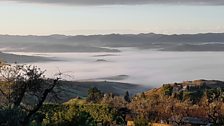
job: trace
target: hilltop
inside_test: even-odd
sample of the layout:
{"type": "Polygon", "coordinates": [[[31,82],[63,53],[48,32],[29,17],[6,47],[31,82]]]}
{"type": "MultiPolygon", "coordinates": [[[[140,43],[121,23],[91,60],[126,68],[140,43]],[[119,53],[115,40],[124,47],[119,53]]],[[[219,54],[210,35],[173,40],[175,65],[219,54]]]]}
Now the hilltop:
{"type": "Polygon", "coordinates": [[[132,101],[129,105],[129,109],[132,110],[135,114],[139,115],[139,114],[147,120],[151,120],[151,122],[160,122],[161,120],[165,123],[179,125],[190,124],[195,125],[204,125],[210,123],[221,123],[224,116],[223,114],[224,112],[224,82],[215,80],[197,80],[193,81],[185,81],[181,83],[164,84],[162,87],[146,91],[142,93],[135,96],[132,101]],[[191,120],[198,120],[195,122],[191,120]]]}
{"type": "MultiPolygon", "coordinates": [[[[146,96],[150,96],[149,97],[153,95],[158,94],[167,96],[176,97],[177,94],[182,93],[182,95],[186,94],[190,96],[196,96],[194,97],[199,99],[196,100],[201,100],[200,97],[203,97],[200,95],[204,95],[205,92],[211,90],[221,89],[224,88],[224,83],[223,81],[215,80],[196,80],[192,81],[186,81],[179,83],[164,84],[163,86],[157,89],[155,89],[144,92],[146,96]]],[[[194,99],[189,99],[192,100],[194,99]]],[[[184,97],[183,95],[182,97],[184,97]]]]}

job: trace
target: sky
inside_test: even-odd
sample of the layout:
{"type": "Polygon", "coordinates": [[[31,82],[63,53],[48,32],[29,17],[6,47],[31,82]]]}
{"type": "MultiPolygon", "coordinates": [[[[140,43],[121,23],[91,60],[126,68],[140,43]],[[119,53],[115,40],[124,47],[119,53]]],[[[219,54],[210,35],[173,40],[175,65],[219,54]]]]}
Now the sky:
{"type": "Polygon", "coordinates": [[[197,33],[220,32],[224,32],[224,0],[0,0],[0,34],[21,35],[48,35],[53,34],[76,35],[108,34],[114,33],[129,34],[148,33],[179,34],[192,34],[197,33]]]}

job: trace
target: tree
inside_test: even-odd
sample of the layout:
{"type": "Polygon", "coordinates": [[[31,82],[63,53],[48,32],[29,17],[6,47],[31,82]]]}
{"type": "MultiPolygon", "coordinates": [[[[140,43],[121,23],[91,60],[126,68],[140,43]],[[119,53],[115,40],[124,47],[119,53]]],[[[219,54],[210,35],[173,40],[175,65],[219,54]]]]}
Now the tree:
{"type": "Polygon", "coordinates": [[[94,87],[92,89],[91,87],[88,91],[87,101],[95,103],[99,102],[103,97],[103,94],[98,88],[94,87]]]}
{"type": "MultiPolygon", "coordinates": [[[[29,122],[33,120],[32,119],[33,115],[40,109],[50,93],[52,93],[54,89],[59,83],[60,77],[57,77],[54,79],[45,78],[44,73],[46,71],[41,71],[40,69],[35,66],[18,65],[16,64],[14,65],[3,65],[0,69],[0,99],[1,101],[0,106],[2,107],[6,107],[10,110],[14,111],[15,110],[21,111],[25,113],[23,117],[18,118],[19,124],[23,126],[29,125],[29,122]]],[[[6,116],[8,115],[4,115],[2,116],[6,116]]],[[[16,116],[18,115],[13,115],[16,116]]]]}
{"type": "Polygon", "coordinates": [[[124,98],[126,102],[131,102],[130,95],[129,97],[129,92],[127,91],[126,90],[124,98]]]}

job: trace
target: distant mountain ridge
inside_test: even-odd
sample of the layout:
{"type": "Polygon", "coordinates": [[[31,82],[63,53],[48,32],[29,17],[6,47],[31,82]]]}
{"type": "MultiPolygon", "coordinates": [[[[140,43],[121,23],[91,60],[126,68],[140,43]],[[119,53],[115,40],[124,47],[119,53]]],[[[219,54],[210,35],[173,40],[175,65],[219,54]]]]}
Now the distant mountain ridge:
{"type": "Polygon", "coordinates": [[[216,51],[216,48],[218,48],[217,51],[224,51],[224,46],[221,44],[224,44],[224,33],[211,33],[189,34],[181,34],[177,35],[177,34],[170,35],[149,33],[144,34],[142,33],[140,34],[118,34],[96,35],[80,35],[72,36],[60,35],[38,36],[30,35],[26,36],[10,35],[0,35],[0,48],[5,49],[5,51],[32,51],[37,52],[41,51],[50,52],[119,52],[119,49],[110,49],[117,47],[133,47],[149,49],[159,49],[165,51],[216,51]],[[189,45],[193,46],[195,47],[189,47],[189,45]],[[188,47],[185,49],[186,45],[188,47]],[[212,46],[212,49],[209,48],[212,46]]]}
{"type": "Polygon", "coordinates": [[[116,41],[121,40],[131,40],[133,41],[137,39],[139,41],[140,38],[140,41],[152,41],[156,40],[159,42],[169,42],[169,41],[173,42],[177,41],[178,42],[195,42],[193,41],[202,42],[223,42],[224,38],[224,33],[208,33],[188,34],[173,34],[169,35],[165,34],[145,33],[141,33],[139,34],[109,34],[101,35],[103,34],[95,35],[76,35],[72,36],[70,35],[66,35],[56,34],[43,36],[31,35],[0,35],[0,41],[4,40],[4,39],[8,40],[12,40],[17,39],[26,41],[35,40],[35,39],[40,41],[47,40],[63,40],[68,42],[69,41],[89,41],[93,39],[96,41],[100,41],[105,40],[109,41],[110,40],[116,41]]]}

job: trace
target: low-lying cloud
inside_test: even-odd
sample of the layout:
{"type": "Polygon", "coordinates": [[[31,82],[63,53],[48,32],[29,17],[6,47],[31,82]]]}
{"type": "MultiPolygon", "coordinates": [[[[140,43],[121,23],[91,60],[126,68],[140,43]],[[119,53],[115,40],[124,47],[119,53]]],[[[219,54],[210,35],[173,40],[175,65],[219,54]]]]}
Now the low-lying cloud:
{"type": "Polygon", "coordinates": [[[224,0],[4,0],[7,1],[14,1],[18,2],[33,3],[40,3],[53,4],[57,4],[74,5],[130,5],[147,4],[163,4],[168,5],[166,4],[177,5],[224,5],[224,0]]]}

